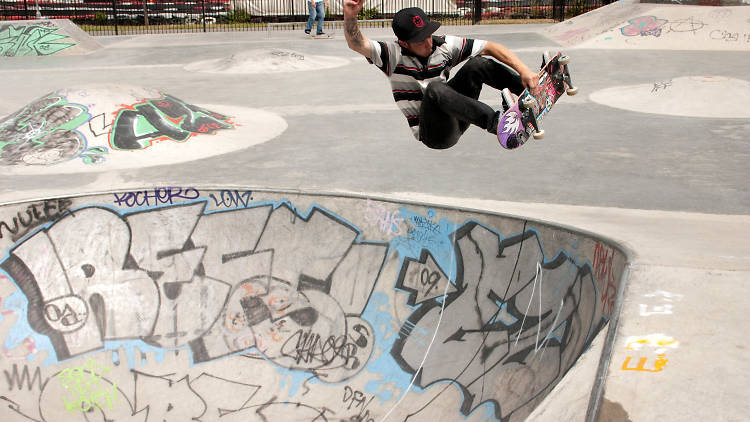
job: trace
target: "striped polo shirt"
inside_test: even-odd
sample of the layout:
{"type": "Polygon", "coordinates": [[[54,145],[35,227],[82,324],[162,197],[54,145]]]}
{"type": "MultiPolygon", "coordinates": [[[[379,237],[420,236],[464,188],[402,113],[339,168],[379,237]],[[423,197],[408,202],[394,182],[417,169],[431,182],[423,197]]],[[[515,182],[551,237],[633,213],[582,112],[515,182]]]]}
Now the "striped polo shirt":
{"type": "Polygon", "coordinates": [[[419,113],[424,91],[429,83],[436,80],[447,81],[451,69],[463,61],[482,52],[486,45],[486,41],[446,35],[447,36],[433,36],[433,53],[426,59],[414,55],[402,47],[396,42],[370,41],[371,49],[371,57],[370,62],[375,65],[389,78],[392,89],[393,97],[397,105],[406,118],[414,136],[419,140],[419,113]]]}

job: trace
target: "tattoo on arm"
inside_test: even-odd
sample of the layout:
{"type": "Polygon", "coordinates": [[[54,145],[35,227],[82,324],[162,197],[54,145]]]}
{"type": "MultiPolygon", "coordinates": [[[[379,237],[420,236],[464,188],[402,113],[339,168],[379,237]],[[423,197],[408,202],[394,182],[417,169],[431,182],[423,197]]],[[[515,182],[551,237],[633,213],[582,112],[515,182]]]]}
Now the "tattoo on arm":
{"type": "Polygon", "coordinates": [[[351,41],[353,43],[358,45],[362,43],[362,35],[358,27],[357,20],[355,19],[349,19],[345,21],[345,29],[346,33],[351,41]]]}

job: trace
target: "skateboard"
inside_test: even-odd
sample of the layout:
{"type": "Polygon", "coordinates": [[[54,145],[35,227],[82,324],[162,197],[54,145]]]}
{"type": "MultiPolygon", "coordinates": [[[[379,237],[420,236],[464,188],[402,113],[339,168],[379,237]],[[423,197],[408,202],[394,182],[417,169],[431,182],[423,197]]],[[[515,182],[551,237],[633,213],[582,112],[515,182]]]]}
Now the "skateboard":
{"type": "Polygon", "coordinates": [[[497,133],[500,144],[507,149],[515,149],[524,144],[529,138],[540,139],[544,136],[544,130],[540,130],[540,122],[546,116],[562,94],[575,95],[578,89],[572,85],[568,65],[570,59],[559,52],[550,58],[550,52],[545,52],[540,70],[538,95],[533,95],[527,88],[515,101],[508,88],[501,90],[503,113],[499,120],[497,133]]]}
{"type": "Polygon", "coordinates": [[[330,39],[332,38],[330,34],[326,33],[319,35],[315,34],[311,34],[311,37],[314,39],[330,39]]]}

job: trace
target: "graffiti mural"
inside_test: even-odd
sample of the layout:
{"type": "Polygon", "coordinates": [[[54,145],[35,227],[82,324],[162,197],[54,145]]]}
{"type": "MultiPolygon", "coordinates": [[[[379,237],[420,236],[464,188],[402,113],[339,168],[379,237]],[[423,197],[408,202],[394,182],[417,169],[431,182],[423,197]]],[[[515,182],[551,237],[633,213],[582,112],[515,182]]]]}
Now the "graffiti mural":
{"type": "Polygon", "coordinates": [[[196,134],[212,134],[221,129],[229,129],[234,128],[229,117],[182,101],[169,95],[164,95],[157,99],[147,99],[119,111],[114,119],[113,128],[110,134],[110,144],[113,148],[126,150],[141,149],[161,140],[169,140],[183,142],[196,134]]]}
{"type": "Polygon", "coordinates": [[[59,28],[51,24],[38,23],[33,25],[16,25],[10,24],[4,25],[0,25],[0,56],[30,56],[51,55],[65,49],[77,45],[66,35],[56,33],[59,28]],[[66,39],[69,42],[61,42],[66,39]]]}
{"type": "Polygon", "coordinates": [[[209,110],[155,90],[114,85],[110,87],[62,89],[39,98],[14,113],[0,118],[0,165],[19,171],[34,167],[43,170],[52,166],[70,173],[88,167],[93,169],[121,164],[128,166],[149,161],[161,162],[168,151],[161,147],[160,154],[143,151],[163,141],[169,141],[175,147],[180,146],[181,156],[191,160],[191,152],[202,159],[208,153],[218,153],[227,148],[238,148],[239,144],[224,136],[216,146],[194,145],[198,135],[234,134],[237,125],[231,116],[209,110]],[[134,160],[128,153],[139,150],[140,160],[134,160]]]}
{"type": "MultiPolygon", "coordinates": [[[[1,238],[0,309],[4,356],[0,360],[6,383],[0,382],[0,419],[11,421],[101,420],[116,421],[245,421],[290,420],[309,421],[374,420],[390,416],[397,420],[441,414],[442,420],[458,420],[481,413],[481,420],[515,421],[524,419],[573,365],[610,317],[600,298],[608,283],[619,282],[608,275],[624,268],[624,257],[613,245],[606,245],[606,259],[601,257],[602,243],[576,234],[505,217],[366,199],[234,190],[212,191],[176,187],[47,201],[51,211],[24,232],[1,238]]],[[[0,207],[4,222],[40,205],[17,204],[0,207]]]]}
{"type": "Polygon", "coordinates": [[[661,35],[663,26],[669,21],[652,16],[643,16],[635,18],[629,20],[627,26],[621,28],[622,34],[626,36],[653,36],[658,37],[661,35]]]}
{"type": "MultiPolygon", "coordinates": [[[[87,122],[91,117],[85,106],[68,102],[64,96],[49,94],[32,103],[15,113],[0,119],[0,165],[52,165],[69,160],[79,155],[86,149],[87,141],[77,128],[87,122]]],[[[94,156],[90,156],[93,163],[100,160],[94,156]]]]}

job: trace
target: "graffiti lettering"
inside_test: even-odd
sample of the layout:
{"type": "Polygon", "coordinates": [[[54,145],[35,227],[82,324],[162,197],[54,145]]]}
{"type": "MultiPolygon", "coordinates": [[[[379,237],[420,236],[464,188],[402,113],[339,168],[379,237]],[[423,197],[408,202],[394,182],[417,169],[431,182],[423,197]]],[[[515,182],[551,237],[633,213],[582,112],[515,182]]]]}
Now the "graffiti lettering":
{"type": "Polygon", "coordinates": [[[603,303],[605,312],[611,314],[614,307],[614,303],[616,294],[615,277],[613,270],[613,261],[615,254],[615,250],[607,248],[601,244],[597,243],[594,250],[593,267],[594,277],[601,282],[606,283],[601,298],[601,302],[603,303]]]}
{"type": "Polygon", "coordinates": [[[423,250],[422,254],[418,262],[408,259],[402,269],[397,286],[402,289],[413,292],[408,303],[412,305],[417,304],[442,295],[445,293],[451,293],[457,291],[437,264],[432,256],[427,250],[423,250]]]}
{"type": "Polygon", "coordinates": [[[668,361],[665,355],[659,354],[655,360],[653,365],[653,369],[646,369],[645,366],[649,358],[643,357],[640,358],[638,364],[634,367],[630,367],[629,364],[632,357],[626,357],[621,368],[623,370],[635,371],[648,372],[661,372],[666,365],[668,361]]]}
{"type": "Polygon", "coordinates": [[[717,29],[710,32],[710,37],[712,40],[716,40],[728,42],[738,42],[742,40],[745,42],[750,42],[750,33],[745,33],[741,35],[739,32],[731,32],[724,30],[717,29]]]}
{"type": "Polygon", "coordinates": [[[66,38],[72,41],[68,36],[55,33],[59,29],[53,26],[39,25],[23,25],[19,26],[9,25],[2,25],[0,28],[0,56],[29,56],[50,55],[65,49],[77,45],[72,42],[57,42],[66,38]]]}
{"type": "Polygon", "coordinates": [[[319,334],[308,331],[299,330],[289,338],[282,349],[283,355],[292,358],[298,363],[302,362],[306,363],[319,362],[324,366],[328,365],[333,362],[337,358],[344,358],[345,366],[355,370],[361,365],[357,358],[357,348],[356,344],[350,343],[346,335],[336,337],[330,336],[323,338],[319,334]]]}
{"type": "MultiPolygon", "coordinates": [[[[338,246],[322,254],[339,257],[319,276],[320,280],[329,280],[332,296],[323,291],[325,287],[309,269],[305,275],[281,275],[269,280],[272,257],[281,262],[298,257],[304,263],[310,261],[298,246],[285,255],[277,243],[264,244],[259,230],[239,248],[231,247],[225,252],[224,240],[211,242],[207,236],[214,236],[215,216],[234,235],[252,219],[269,233],[293,223],[302,237],[307,232],[287,217],[288,208],[280,207],[272,215],[285,216],[267,221],[268,206],[202,215],[208,201],[170,206],[169,202],[197,197],[199,193],[194,189],[165,188],[157,190],[114,195],[117,204],[129,207],[137,205],[166,206],[121,216],[110,209],[91,207],[74,211],[15,247],[2,266],[27,296],[31,327],[49,336],[59,360],[102,348],[107,339],[140,339],[154,346],[178,348],[189,344],[197,363],[252,347],[282,365],[327,372],[328,380],[348,376],[361,370],[373,347],[372,330],[360,317],[367,300],[347,301],[356,291],[369,292],[374,284],[377,271],[354,283],[348,274],[358,274],[358,267],[378,269],[384,258],[386,247],[373,243],[353,245],[357,232],[320,212],[314,212],[309,224],[338,246]],[[140,304],[113,312],[115,302],[131,297],[140,304]],[[282,279],[297,280],[303,294],[282,279]],[[174,232],[170,222],[179,222],[183,228],[174,232]],[[44,256],[47,266],[32,265],[44,256]],[[105,235],[88,227],[104,227],[105,235]],[[340,305],[334,296],[347,300],[340,305]],[[249,253],[257,245],[259,252],[249,253]],[[317,326],[318,319],[326,323],[317,326]]],[[[292,261],[286,266],[276,266],[276,271],[289,270],[292,261]]],[[[318,246],[306,253],[319,254],[322,249],[318,246]]],[[[294,233],[284,229],[280,233],[294,233]]]]}
{"type": "Polygon", "coordinates": [[[371,225],[377,227],[383,234],[397,236],[402,234],[401,225],[403,218],[399,217],[399,210],[391,211],[387,210],[385,206],[380,204],[376,204],[368,199],[366,205],[365,221],[366,221],[371,225]]]}
{"type": "Polygon", "coordinates": [[[435,233],[439,232],[439,225],[433,222],[426,218],[417,215],[412,217],[411,220],[415,225],[418,228],[425,231],[435,232],[435,233]]]}
{"type": "Polygon", "coordinates": [[[193,188],[164,187],[155,189],[150,191],[146,190],[142,191],[121,193],[114,193],[114,203],[119,206],[125,206],[130,208],[135,207],[145,207],[162,205],[167,204],[174,204],[176,200],[180,201],[197,199],[200,195],[197,189],[193,188]]]}
{"type": "Polygon", "coordinates": [[[34,228],[47,222],[53,221],[63,216],[68,210],[72,202],[67,199],[53,199],[39,203],[35,203],[28,205],[25,211],[18,211],[9,224],[5,221],[0,221],[0,239],[4,238],[5,232],[10,232],[12,241],[18,240],[34,228]]]}
{"type": "MultiPolygon", "coordinates": [[[[416,384],[425,389],[448,378],[461,385],[464,390],[461,412],[467,416],[485,401],[494,401],[501,404],[495,408],[494,417],[501,420],[512,420],[515,413],[526,406],[564,374],[558,371],[542,372],[539,361],[553,362],[556,368],[570,367],[574,357],[589,343],[588,333],[596,322],[591,312],[580,313],[582,303],[589,307],[597,303],[595,284],[590,266],[579,266],[562,254],[549,259],[544,256],[536,233],[530,230],[500,241],[497,234],[478,224],[468,223],[455,233],[456,247],[460,251],[461,271],[454,283],[461,288],[418,302],[413,294],[408,303],[416,308],[399,332],[391,353],[402,368],[412,374],[419,374],[416,384]],[[522,397],[513,393],[513,386],[496,384],[490,392],[474,382],[483,377],[490,379],[524,378],[535,387],[522,397]],[[441,358],[430,354],[424,355],[424,340],[415,334],[440,324],[434,340],[444,351],[441,358]],[[557,291],[557,295],[542,298],[543,291],[557,291]],[[445,365],[444,357],[450,355],[453,365],[445,365]],[[542,270],[546,280],[542,286],[542,270]]],[[[400,277],[405,282],[414,270],[402,269],[400,277]]],[[[408,261],[409,268],[416,262],[408,261]]],[[[403,282],[396,287],[405,288],[403,282]]]]}
{"type": "Polygon", "coordinates": [[[117,388],[115,384],[106,385],[101,383],[102,377],[110,371],[110,368],[102,366],[98,364],[89,358],[85,365],[79,367],[67,368],[60,372],[57,376],[62,386],[70,394],[66,397],[62,397],[65,408],[69,413],[74,414],[77,412],[88,412],[95,406],[99,408],[105,408],[111,410],[113,403],[117,401],[118,397],[117,388]]]}
{"type": "Polygon", "coordinates": [[[423,288],[423,294],[428,295],[433,289],[437,287],[439,280],[440,282],[441,277],[440,273],[436,271],[431,272],[426,268],[421,271],[420,276],[420,281],[423,288]]]}
{"type": "Polygon", "coordinates": [[[64,303],[62,311],[57,304],[56,304],[51,301],[45,306],[45,316],[49,322],[59,322],[62,327],[78,327],[82,321],[82,317],[86,317],[86,312],[85,308],[81,311],[75,311],[72,307],[70,303],[64,303]]]}
{"type": "Polygon", "coordinates": [[[374,419],[370,417],[370,413],[367,408],[375,397],[371,395],[368,400],[366,394],[358,390],[355,390],[348,386],[344,386],[343,403],[347,406],[345,410],[351,410],[353,406],[354,409],[359,411],[358,415],[351,416],[348,420],[352,422],[374,422],[374,419]]]}
{"type": "Polygon", "coordinates": [[[626,371],[657,372],[661,372],[666,365],[668,361],[666,354],[668,348],[674,349],[679,346],[679,342],[671,337],[660,333],[643,336],[631,336],[626,339],[626,344],[625,349],[629,351],[640,351],[645,345],[656,350],[652,351],[657,355],[654,360],[653,369],[647,369],[645,366],[650,357],[638,357],[638,363],[634,366],[629,365],[634,356],[627,356],[621,366],[621,370],[626,371]]]}
{"type": "Polygon", "coordinates": [[[296,58],[298,60],[304,60],[304,55],[298,53],[279,50],[274,50],[270,52],[272,55],[281,57],[288,56],[292,58],[296,58]]]}
{"type": "Polygon", "coordinates": [[[110,144],[113,148],[123,150],[133,150],[146,148],[160,140],[168,140],[183,142],[197,134],[212,134],[221,129],[234,129],[230,117],[182,101],[165,93],[162,98],[147,100],[120,110],[115,118],[114,127],[110,134],[110,144]]]}
{"type": "Polygon", "coordinates": [[[238,208],[236,207],[246,208],[250,205],[250,201],[252,201],[252,191],[239,192],[238,190],[223,190],[219,193],[218,197],[213,194],[208,195],[214,202],[217,207],[238,208]]]}

